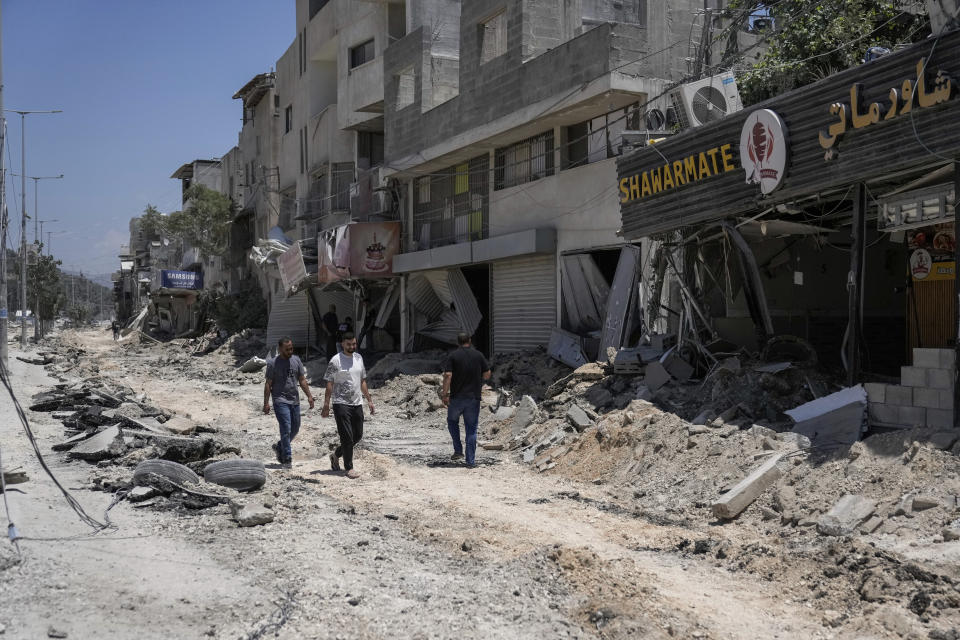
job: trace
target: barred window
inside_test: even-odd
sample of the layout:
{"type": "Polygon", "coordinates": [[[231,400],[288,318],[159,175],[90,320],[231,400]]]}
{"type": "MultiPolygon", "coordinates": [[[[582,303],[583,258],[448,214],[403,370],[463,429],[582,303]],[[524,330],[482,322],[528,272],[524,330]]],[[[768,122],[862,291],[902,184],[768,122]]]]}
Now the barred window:
{"type": "Polygon", "coordinates": [[[497,149],[495,153],[495,189],[499,190],[533,181],[554,174],[554,138],[553,129],[508,147],[497,149]]]}

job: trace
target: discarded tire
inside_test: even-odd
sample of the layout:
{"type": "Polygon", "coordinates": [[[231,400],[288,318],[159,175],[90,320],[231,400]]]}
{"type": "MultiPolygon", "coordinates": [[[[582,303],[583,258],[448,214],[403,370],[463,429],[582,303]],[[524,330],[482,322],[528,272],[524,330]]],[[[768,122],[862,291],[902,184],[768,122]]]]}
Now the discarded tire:
{"type": "Polygon", "coordinates": [[[212,463],[205,467],[203,474],[205,481],[241,491],[252,491],[260,488],[266,483],[266,472],[263,464],[260,460],[240,459],[231,459],[212,463]]]}
{"type": "Polygon", "coordinates": [[[156,474],[167,478],[175,483],[182,485],[187,484],[198,484],[200,480],[199,476],[185,466],[178,463],[165,460],[154,459],[144,461],[138,464],[134,471],[133,479],[135,485],[138,485],[138,481],[144,478],[149,474],[156,474]]]}

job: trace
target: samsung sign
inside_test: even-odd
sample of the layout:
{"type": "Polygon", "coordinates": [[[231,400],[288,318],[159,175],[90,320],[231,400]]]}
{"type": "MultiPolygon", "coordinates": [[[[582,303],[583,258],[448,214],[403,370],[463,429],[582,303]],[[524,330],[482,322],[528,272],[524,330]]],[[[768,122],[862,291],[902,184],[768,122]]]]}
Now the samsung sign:
{"type": "Polygon", "coordinates": [[[203,288],[203,282],[202,273],[187,271],[161,270],[161,287],[166,288],[176,289],[199,290],[203,288]]]}

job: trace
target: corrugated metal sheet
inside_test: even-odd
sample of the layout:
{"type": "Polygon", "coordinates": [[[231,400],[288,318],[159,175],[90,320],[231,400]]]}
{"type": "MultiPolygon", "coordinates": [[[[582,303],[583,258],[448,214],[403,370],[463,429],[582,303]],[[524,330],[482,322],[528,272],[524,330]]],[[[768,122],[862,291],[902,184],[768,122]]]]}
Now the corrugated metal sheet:
{"type": "MultiPolygon", "coordinates": [[[[621,205],[624,236],[631,239],[761,209],[797,198],[847,186],[853,182],[879,179],[906,170],[934,166],[960,154],[960,103],[955,90],[951,100],[935,106],[920,109],[914,100],[913,111],[857,130],[850,125],[834,148],[839,156],[827,162],[817,136],[838,119],[828,111],[834,102],[849,102],[851,84],[863,83],[862,102],[880,102],[883,115],[887,112],[889,90],[899,89],[905,79],[916,79],[916,62],[930,54],[932,43],[924,42],[756,105],[713,124],[700,127],[618,159],[618,176],[629,177],[664,165],[665,160],[672,162],[724,144],[731,144],[736,170],[621,205]],[[747,184],[739,159],[740,130],[751,112],[764,107],[777,111],[787,126],[790,146],[788,167],[781,187],[764,199],[757,186],[747,184]]],[[[939,69],[955,78],[960,76],[960,30],[942,35],[928,64],[928,91],[932,90],[933,77],[939,69]]]]}
{"type": "Polygon", "coordinates": [[[407,283],[407,297],[411,304],[421,313],[431,320],[439,318],[447,308],[439,298],[430,282],[422,274],[409,279],[407,283]]]}
{"type": "Polygon", "coordinates": [[[563,304],[570,322],[570,326],[575,332],[583,334],[600,329],[606,306],[609,293],[609,286],[590,254],[564,255],[561,259],[562,274],[561,283],[563,304]]]}
{"type": "Polygon", "coordinates": [[[448,283],[447,276],[447,270],[433,270],[421,272],[421,274],[431,285],[436,295],[447,309],[450,304],[453,300],[448,283]]]}
{"type": "Polygon", "coordinates": [[[554,255],[538,255],[494,262],[491,266],[493,294],[493,340],[495,352],[509,352],[547,345],[553,328],[556,324],[556,263],[554,255]]]}
{"type": "MultiPolygon", "coordinates": [[[[312,324],[312,316],[309,309],[306,290],[290,297],[273,296],[273,304],[270,311],[267,330],[267,344],[271,351],[275,351],[279,338],[285,336],[291,338],[297,348],[306,346],[308,338],[308,326],[312,324]]],[[[310,330],[312,337],[316,338],[315,330],[311,325],[310,330]]]]}
{"type": "Polygon", "coordinates": [[[630,330],[630,316],[636,309],[640,271],[640,247],[629,245],[622,248],[608,300],[603,323],[603,331],[600,343],[599,355],[605,356],[609,347],[617,349],[625,345],[625,341],[630,330]]]}
{"type": "Polygon", "coordinates": [[[476,330],[483,318],[474,295],[465,277],[460,269],[450,269],[447,273],[447,282],[457,315],[463,328],[472,335],[476,330]]]}

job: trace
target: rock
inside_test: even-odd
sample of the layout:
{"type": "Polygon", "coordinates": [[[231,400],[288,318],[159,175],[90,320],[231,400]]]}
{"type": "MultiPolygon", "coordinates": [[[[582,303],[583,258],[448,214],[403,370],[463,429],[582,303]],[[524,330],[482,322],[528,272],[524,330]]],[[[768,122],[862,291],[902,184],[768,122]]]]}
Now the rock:
{"type": "Polygon", "coordinates": [[[266,366],[266,360],[257,356],[253,356],[241,365],[240,371],[244,373],[253,373],[260,370],[266,366]]]}
{"type": "Polygon", "coordinates": [[[711,430],[710,428],[704,425],[700,424],[692,424],[688,426],[688,431],[689,435],[693,435],[704,434],[710,432],[711,430]]]}
{"type": "Polygon", "coordinates": [[[875,502],[862,496],[851,494],[846,494],[825,514],[818,520],[817,525],[818,532],[823,535],[838,536],[847,535],[853,532],[861,522],[874,513],[876,506],[875,502]]]}
{"type": "Polygon", "coordinates": [[[362,600],[359,596],[355,596],[348,599],[348,603],[352,606],[358,606],[362,601],[362,600]]]}
{"type": "Polygon", "coordinates": [[[739,427],[735,425],[729,425],[729,424],[722,427],[713,433],[721,438],[727,438],[739,432],[739,427]]]}
{"type": "Polygon", "coordinates": [[[533,462],[536,456],[536,450],[532,447],[523,451],[523,457],[522,455],[523,462],[528,464],[533,462]]]}
{"type": "Polygon", "coordinates": [[[668,373],[674,378],[680,381],[686,381],[692,376],[695,370],[691,365],[674,352],[663,361],[663,366],[668,373]]]}
{"type": "Polygon", "coordinates": [[[51,625],[48,627],[47,634],[48,638],[57,638],[62,639],[68,637],[68,632],[58,629],[51,625]]]}
{"type": "Polygon", "coordinates": [[[928,495],[919,495],[914,497],[911,505],[912,511],[917,512],[922,511],[940,506],[940,501],[935,497],[928,495]]]}
{"type": "Polygon", "coordinates": [[[520,403],[515,409],[512,421],[512,431],[513,435],[518,435],[535,421],[539,414],[537,404],[532,397],[526,395],[521,398],[520,403]]]}
{"type": "Polygon", "coordinates": [[[465,552],[469,552],[473,549],[473,545],[468,541],[464,541],[461,545],[461,550],[465,552]]]}
{"type": "Polygon", "coordinates": [[[640,400],[649,401],[653,401],[654,395],[650,388],[644,384],[641,384],[637,389],[636,395],[636,399],[640,400]]]}
{"type": "Polygon", "coordinates": [[[501,443],[493,442],[480,442],[479,445],[482,449],[487,450],[503,450],[505,446],[501,443]]]}
{"type": "Polygon", "coordinates": [[[604,371],[600,364],[594,362],[585,364],[574,370],[573,375],[583,381],[592,381],[604,379],[604,371]]]}
{"type": "Polygon", "coordinates": [[[778,449],[778,445],[776,441],[775,441],[770,437],[768,436],[763,438],[761,445],[764,450],[772,451],[778,449]]]}
{"type": "Polygon", "coordinates": [[[424,374],[417,377],[421,383],[431,386],[441,386],[442,384],[443,378],[441,374],[424,374]]]}
{"type": "Polygon", "coordinates": [[[130,490],[127,495],[127,500],[134,503],[143,501],[156,496],[160,493],[158,490],[153,487],[147,486],[137,486],[130,490]]]}
{"type": "Polygon", "coordinates": [[[508,420],[514,415],[515,410],[513,407],[505,406],[500,406],[494,414],[493,419],[496,421],[500,422],[508,420]]]}
{"type": "Polygon", "coordinates": [[[274,521],[274,512],[262,505],[245,505],[235,511],[234,516],[240,527],[249,527],[261,525],[274,521]]]}
{"type": "Polygon", "coordinates": [[[68,453],[68,457],[94,462],[119,456],[125,451],[126,447],[120,427],[116,425],[105,429],[92,437],[74,446],[68,453]]]}
{"type": "Polygon", "coordinates": [[[753,424],[746,432],[750,435],[757,438],[766,438],[764,437],[776,438],[778,434],[775,430],[757,424],[753,424]]]}
{"type": "Polygon", "coordinates": [[[940,531],[944,541],[951,541],[960,540],[960,529],[948,527],[945,527],[940,531]]]}
{"type": "Polygon", "coordinates": [[[762,520],[766,521],[778,519],[780,518],[780,514],[773,510],[767,507],[761,507],[760,512],[761,510],[762,520]]]}
{"type": "Polygon", "coordinates": [[[716,517],[726,519],[733,518],[741,512],[782,475],[777,465],[782,457],[778,454],[773,456],[713,503],[712,510],[716,517]]]}
{"type": "Polygon", "coordinates": [[[581,432],[594,425],[585,411],[578,405],[573,404],[568,410],[566,414],[567,421],[579,432],[581,432]]]}
{"type": "Polygon", "coordinates": [[[857,441],[851,445],[848,451],[847,456],[849,460],[853,461],[861,457],[866,450],[866,448],[862,441],[857,441]]]}
{"type": "Polygon", "coordinates": [[[731,407],[719,414],[718,418],[721,422],[726,423],[730,422],[737,418],[739,414],[740,410],[739,406],[735,406],[731,407]]]}
{"type": "Polygon", "coordinates": [[[871,570],[866,576],[859,590],[860,595],[862,599],[868,602],[879,602],[883,600],[883,595],[886,585],[882,576],[871,570]]]}
{"type": "Polygon", "coordinates": [[[912,517],[912,503],[914,495],[912,492],[909,492],[902,496],[892,511],[892,516],[903,516],[912,517]]]}
{"type": "Polygon", "coordinates": [[[193,434],[196,430],[196,424],[186,418],[179,416],[175,416],[163,423],[163,427],[172,433],[178,435],[188,435],[193,434]]]}

